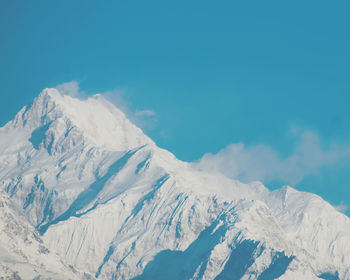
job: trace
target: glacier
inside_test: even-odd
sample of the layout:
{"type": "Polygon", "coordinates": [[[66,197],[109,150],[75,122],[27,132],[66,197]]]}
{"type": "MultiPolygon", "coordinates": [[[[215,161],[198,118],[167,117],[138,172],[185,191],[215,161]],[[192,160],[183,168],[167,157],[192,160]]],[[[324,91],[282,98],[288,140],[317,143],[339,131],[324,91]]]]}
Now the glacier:
{"type": "Polygon", "coordinates": [[[62,94],[56,89],[44,89],[31,105],[25,106],[13,119],[0,129],[0,276],[16,279],[251,279],[350,279],[350,219],[316,194],[298,191],[288,186],[272,191],[259,182],[243,183],[213,172],[200,171],[191,163],[178,160],[172,153],[160,148],[119,110],[101,95],[95,95],[83,100],[62,94]]]}

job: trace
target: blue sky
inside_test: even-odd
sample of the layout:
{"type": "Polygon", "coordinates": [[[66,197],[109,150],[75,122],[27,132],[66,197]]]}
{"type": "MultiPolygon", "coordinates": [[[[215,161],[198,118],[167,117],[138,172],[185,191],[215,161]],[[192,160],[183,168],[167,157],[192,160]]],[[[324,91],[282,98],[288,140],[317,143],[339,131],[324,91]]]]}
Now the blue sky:
{"type": "Polygon", "coordinates": [[[180,159],[194,162],[206,154],[201,161],[201,168],[215,168],[243,180],[260,179],[272,188],[288,183],[299,189],[317,193],[335,205],[350,205],[350,127],[350,75],[350,1],[344,1],[140,1],[14,1],[0,0],[0,76],[1,86],[0,125],[6,124],[23,105],[29,103],[45,87],[53,87],[64,82],[77,81],[80,87],[87,95],[99,92],[110,92],[110,97],[124,106],[140,123],[158,145],[171,151],[180,159]],[[144,112],[155,112],[155,116],[144,112]]]}

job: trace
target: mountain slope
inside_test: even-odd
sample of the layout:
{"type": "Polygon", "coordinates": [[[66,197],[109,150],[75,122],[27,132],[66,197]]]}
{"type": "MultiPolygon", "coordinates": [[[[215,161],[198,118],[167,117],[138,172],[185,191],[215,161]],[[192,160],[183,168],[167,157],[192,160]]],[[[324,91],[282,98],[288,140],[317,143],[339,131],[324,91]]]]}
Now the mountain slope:
{"type": "Polygon", "coordinates": [[[73,267],[62,262],[62,258],[53,253],[48,249],[36,230],[27,221],[20,210],[15,207],[11,202],[7,194],[2,191],[0,193],[0,272],[2,277],[8,277],[5,279],[32,279],[39,275],[44,279],[94,279],[91,275],[84,273],[77,272],[73,267]]]}
{"type": "Polygon", "coordinates": [[[56,89],[45,89],[32,104],[22,109],[13,120],[0,130],[0,188],[9,194],[11,202],[25,214],[27,220],[37,229],[49,250],[59,255],[62,260],[77,269],[91,274],[100,279],[346,279],[350,279],[350,220],[316,195],[299,192],[289,187],[271,192],[259,182],[244,184],[217,174],[205,173],[197,170],[189,163],[179,161],[170,153],[159,148],[118,110],[101,96],[94,96],[84,101],[61,95],[56,89]]]}

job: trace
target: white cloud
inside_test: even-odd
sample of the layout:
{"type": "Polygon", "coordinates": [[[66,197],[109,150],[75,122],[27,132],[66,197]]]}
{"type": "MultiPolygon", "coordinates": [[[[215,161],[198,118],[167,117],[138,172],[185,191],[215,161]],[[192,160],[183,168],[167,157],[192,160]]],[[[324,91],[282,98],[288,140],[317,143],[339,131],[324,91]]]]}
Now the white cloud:
{"type": "MultiPolygon", "coordinates": [[[[150,130],[154,128],[158,120],[157,114],[152,110],[137,110],[135,111],[131,109],[131,103],[125,97],[125,92],[121,90],[115,90],[100,93],[99,94],[103,95],[106,99],[112,103],[120,110],[135,124],[139,127],[145,130],[150,130]]],[[[64,94],[69,95],[76,98],[83,99],[87,98],[86,93],[79,88],[79,82],[72,80],[74,81],[67,82],[60,84],[55,87],[60,93],[64,94]]]]}
{"type": "Polygon", "coordinates": [[[67,95],[69,95],[76,98],[82,98],[86,97],[85,93],[84,92],[80,90],[79,83],[76,81],[69,81],[71,82],[67,82],[57,85],[55,88],[61,93],[67,95]]]}
{"type": "Polygon", "coordinates": [[[114,104],[114,105],[128,116],[136,114],[131,110],[131,104],[125,97],[125,92],[121,90],[112,90],[114,91],[110,91],[99,93],[99,94],[103,95],[107,100],[114,104]]]}
{"type": "Polygon", "coordinates": [[[135,113],[136,116],[141,117],[151,117],[156,116],[156,113],[152,110],[137,110],[135,113]]]}
{"type": "Polygon", "coordinates": [[[131,103],[129,102],[125,96],[125,92],[120,90],[115,90],[102,93],[101,94],[118,108],[127,116],[129,120],[130,120],[139,127],[147,131],[154,129],[158,121],[158,117],[155,111],[147,109],[145,110],[138,110],[134,111],[131,107],[131,103]]]}
{"type": "Polygon", "coordinates": [[[301,181],[305,176],[316,173],[324,166],[335,164],[345,157],[350,156],[350,148],[333,145],[325,149],[321,147],[319,136],[309,131],[301,132],[294,131],[294,133],[299,133],[299,140],[290,156],[283,158],[272,147],[264,145],[246,146],[242,143],[232,144],[221,150],[217,154],[207,153],[198,161],[192,164],[198,169],[223,173],[227,177],[238,179],[244,182],[248,182],[258,180],[267,183],[274,181],[281,181],[290,185],[294,185],[301,181]]]}
{"type": "Polygon", "coordinates": [[[349,206],[346,204],[342,203],[339,205],[334,205],[334,208],[338,211],[344,213],[348,210],[349,206]]]}

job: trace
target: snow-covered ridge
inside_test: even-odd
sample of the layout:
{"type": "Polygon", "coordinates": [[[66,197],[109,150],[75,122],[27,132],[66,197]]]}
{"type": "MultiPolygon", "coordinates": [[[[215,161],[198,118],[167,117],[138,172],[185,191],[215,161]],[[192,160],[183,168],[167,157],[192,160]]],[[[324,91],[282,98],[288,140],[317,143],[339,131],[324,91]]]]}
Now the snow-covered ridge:
{"type": "MultiPolygon", "coordinates": [[[[32,105],[24,107],[13,120],[0,130],[0,189],[8,194],[1,199],[15,205],[11,209],[23,214],[33,234],[40,234],[50,252],[57,254],[64,264],[72,267],[87,274],[74,273],[69,276],[73,279],[86,277],[90,274],[99,279],[350,279],[350,219],[316,195],[300,192],[288,186],[272,192],[258,182],[244,184],[217,174],[211,174],[193,169],[191,164],[180,161],[169,152],[159,148],[116,108],[101,96],[93,96],[83,101],[61,94],[55,89],[45,89],[35,100],[32,105]]],[[[37,275],[49,275],[46,270],[37,270],[37,275]]],[[[29,250],[25,245],[17,245],[24,251],[29,250]]],[[[4,252],[10,252],[3,243],[4,252]]],[[[12,259],[4,253],[4,259],[12,259]]],[[[4,226],[2,233],[9,231],[4,226]]],[[[2,215],[1,221],[7,221],[2,215]]],[[[16,265],[17,272],[21,266],[16,265]]]]}

